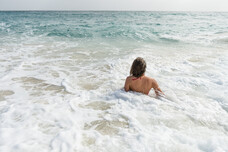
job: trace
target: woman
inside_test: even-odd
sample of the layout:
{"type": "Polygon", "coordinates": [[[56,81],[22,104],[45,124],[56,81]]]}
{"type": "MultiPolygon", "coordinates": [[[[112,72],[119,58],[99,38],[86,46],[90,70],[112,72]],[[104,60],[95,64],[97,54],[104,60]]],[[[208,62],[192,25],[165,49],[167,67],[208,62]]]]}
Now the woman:
{"type": "Polygon", "coordinates": [[[145,76],[146,67],[146,63],[144,59],[140,57],[139,57],[135,59],[131,67],[130,74],[131,75],[127,77],[125,82],[125,86],[124,87],[125,91],[129,91],[130,90],[143,93],[148,95],[151,88],[153,88],[157,96],[164,94],[159,87],[155,79],[145,76]]]}

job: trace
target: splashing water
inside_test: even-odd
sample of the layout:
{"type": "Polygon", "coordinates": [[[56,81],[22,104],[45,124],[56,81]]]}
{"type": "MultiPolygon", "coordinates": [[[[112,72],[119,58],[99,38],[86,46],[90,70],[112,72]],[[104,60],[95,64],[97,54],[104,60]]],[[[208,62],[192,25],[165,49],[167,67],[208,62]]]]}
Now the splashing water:
{"type": "Polygon", "coordinates": [[[228,101],[227,97],[228,89],[228,13],[154,12],[0,12],[0,123],[0,151],[108,151],[188,151],[228,151],[228,101]],[[147,75],[157,80],[166,97],[157,99],[152,89],[149,96],[138,93],[122,91],[125,79],[129,74],[131,64],[137,56],[143,57],[147,63],[147,75]]]}

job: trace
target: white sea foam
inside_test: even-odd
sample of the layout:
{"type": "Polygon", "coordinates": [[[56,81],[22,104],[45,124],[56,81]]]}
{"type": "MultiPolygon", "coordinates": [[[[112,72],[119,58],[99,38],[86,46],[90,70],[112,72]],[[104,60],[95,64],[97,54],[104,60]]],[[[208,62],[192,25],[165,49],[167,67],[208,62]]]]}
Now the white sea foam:
{"type": "MultiPolygon", "coordinates": [[[[6,40],[1,44],[0,55],[0,151],[69,151],[107,151],[111,152],[122,151],[190,151],[206,151],[228,151],[228,101],[227,97],[228,79],[228,57],[227,50],[218,43],[214,47],[197,43],[182,43],[170,42],[163,45],[142,41],[136,41],[101,39],[85,39],[81,40],[75,39],[70,40],[38,36],[32,37],[27,32],[27,37],[23,37],[23,42],[11,43],[6,40]],[[123,87],[126,78],[129,74],[131,64],[137,56],[143,57],[147,63],[147,75],[156,79],[164,93],[165,97],[156,98],[153,89],[148,95],[132,92],[124,92],[123,87]]],[[[163,36],[169,39],[180,39],[176,36],[168,35],[163,36]]]]}
{"type": "MultiPolygon", "coordinates": [[[[227,144],[228,140],[227,133],[228,128],[227,105],[227,100],[225,95],[227,82],[227,70],[220,67],[228,59],[224,51],[205,50],[201,48],[194,48],[195,51],[183,50],[174,47],[171,54],[165,47],[156,48],[148,46],[134,50],[127,56],[120,56],[116,55],[106,57],[103,53],[104,61],[85,54],[88,58],[77,58],[77,54],[81,55],[81,51],[74,50],[68,51],[58,59],[54,51],[47,54],[42,54],[42,50],[47,46],[39,45],[31,54],[29,48],[23,47],[25,54],[17,59],[19,64],[14,66],[10,73],[6,73],[7,77],[1,78],[1,98],[5,98],[1,103],[1,124],[0,135],[2,140],[0,144],[3,151],[75,151],[115,151],[120,150],[131,151],[213,151],[228,150],[227,144]],[[152,90],[149,96],[131,92],[125,93],[122,88],[125,78],[128,74],[131,63],[136,56],[143,56],[148,63],[147,75],[154,77],[159,83],[166,95],[165,98],[156,99],[152,90]],[[216,54],[217,58],[213,58],[216,54]]],[[[61,53],[57,46],[55,51],[61,53]]]]}

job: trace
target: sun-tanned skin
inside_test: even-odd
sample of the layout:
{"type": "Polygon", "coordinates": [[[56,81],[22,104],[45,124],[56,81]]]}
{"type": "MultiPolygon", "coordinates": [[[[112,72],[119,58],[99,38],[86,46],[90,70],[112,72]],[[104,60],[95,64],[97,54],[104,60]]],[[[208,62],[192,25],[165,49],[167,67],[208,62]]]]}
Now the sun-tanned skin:
{"type": "Polygon", "coordinates": [[[148,95],[152,87],[154,90],[156,95],[158,96],[162,94],[164,94],[160,88],[159,88],[158,84],[155,79],[148,77],[143,74],[142,76],[138,78],[133,76],[129,76],[126,78],[125,85],[124,87],[125,91],[129,91],[130,90],[138,92],[145,94],[147,94],[148,95]]]}

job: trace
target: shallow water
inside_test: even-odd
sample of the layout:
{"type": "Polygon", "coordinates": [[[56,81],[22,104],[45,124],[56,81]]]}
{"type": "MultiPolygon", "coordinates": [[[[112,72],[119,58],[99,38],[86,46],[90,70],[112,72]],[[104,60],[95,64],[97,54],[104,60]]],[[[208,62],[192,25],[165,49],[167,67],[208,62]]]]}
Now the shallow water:
{"type": "Polygon", "coordinates": [[[228,13],[155,12],[0,12],[0,129],[0,151],[110,151],[190,151],[228,151],[228,99],[226,95],[228,91],[228,42],[228,13]],[[147,63],[147,75],[156,79],[166,96],[157,99],[152,89],[149,96],[138,93],[122,91],[125,79],[128,75],[132,61],[139,56],[143,57],[147,63]]]}

